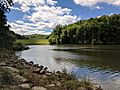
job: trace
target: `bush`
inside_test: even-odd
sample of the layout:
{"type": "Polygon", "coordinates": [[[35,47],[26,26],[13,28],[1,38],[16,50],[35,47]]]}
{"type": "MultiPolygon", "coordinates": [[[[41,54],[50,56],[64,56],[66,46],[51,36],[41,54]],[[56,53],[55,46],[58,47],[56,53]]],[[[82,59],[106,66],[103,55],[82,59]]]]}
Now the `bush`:
{"type": "Polygon", "coordinates": [[[1,74],[0,81],[1,85],[12,85],[16,83],[14,83],[15,81],[14,77],[12,73],[13,72],[8,71],[10,70],[4,69],[2,71],[1,69],[1,74]]]}

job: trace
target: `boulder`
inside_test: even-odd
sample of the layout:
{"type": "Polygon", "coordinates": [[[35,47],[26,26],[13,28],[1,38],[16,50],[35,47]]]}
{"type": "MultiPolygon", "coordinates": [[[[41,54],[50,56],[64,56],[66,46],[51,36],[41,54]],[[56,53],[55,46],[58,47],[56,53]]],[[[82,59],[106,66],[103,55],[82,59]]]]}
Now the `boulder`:
{"type": "Polygon", "coordinates": [[[21,82],[23,83],[28,82],[28,80],[22,76],[18,75],[16,75],[15,78],[21,82]]]}
{"type": "Polygon", "coordinates": [[[42,75],[43,78],[47,78],[47,75],[42,75]]]}
{"type": "Polygon", "coordinates": [[[34,63],[35,62],[31,61],[28,63],[33,65],[34,63]]]}
{"type": "Polygon", "coordinates": [[[46,73],[45,70],[41,70],[40,73],[41,74],[45,74],[46,73]]]}
{"type": "Polygon", "coordinates": [[[40,69],[38,68],[34,70],[33,69],[33,73],[35,73],[39,74],[40,73],[40,69]]]}
{"type": "Polygon", "coordinates": [[[15,73],[19,72],[19,70],[15,68],[6,66],[2,68],[8,69],[13,72],[17,72],[15,73]]]}
{"type": "Polygon", "coordinates": [[[8,65],[4,62],[2,62],[1,61],[0,66],[6,66],[8,65]]]}
{"type": "Polygon", "coordinates": [[[59,86],[60,88],[61,84],[58,80],[55,84],[57,85],[55,86],[59,86]]]}
{"type": "Polygon", "coordinates": [[[50,84],[48,85],[46,86],[48,87],[55,87],[55,84],[50,84]]]}
{"type": "Polygon", "coordinates": [[[83,87],[79,87],[78,90],[89,90],[83,87]]]}
{"type": "Polygon", "coordinates": [[[26,84],[22,84],[18,85],[20,88],[25,89],[30,89],[30,84],[24,83],[26,84]]]}
{"type": "Polygon", "coordinates": [[[46,88],[38,86],[35,86],[31,89],[34,90],[48,90],[46,88]]]}
{"type": "Polygon", "coordinates": [[[34,64],[34,67],[40,68],[41,67],[37,64],[34,64]]]}
{"type": "Polygon", "coordinates": [[[53,74],[49,72],[46,73],[47,76],[51,76],[53,74]]]}
{"type": "Polygon", "coordinates": [[[38,67],[40,68],[41,70],[45,67],[41,65],[41,66],[38,67]]]}
{"type": "Polygon", "coordinates": [[[92,90],[103,90],[100,85],[94,85],[92,88],[92,90]]]}

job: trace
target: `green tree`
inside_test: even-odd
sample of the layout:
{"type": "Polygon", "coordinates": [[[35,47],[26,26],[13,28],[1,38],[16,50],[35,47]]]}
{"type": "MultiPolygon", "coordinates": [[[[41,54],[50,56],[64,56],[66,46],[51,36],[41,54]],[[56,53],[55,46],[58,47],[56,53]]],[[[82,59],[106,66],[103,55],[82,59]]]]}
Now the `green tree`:
{"type": "Polygon", "coordinates": [[[10,6],[14,5],[13,4],[12,0],[1,0],[0,3],[0,48],[2,48],[11,49],[13,44],[14,38],[11,31],[9,30],[10,26],[10,25],[7,24],[7,19],[5,13],[10,11],[10,6]]]}

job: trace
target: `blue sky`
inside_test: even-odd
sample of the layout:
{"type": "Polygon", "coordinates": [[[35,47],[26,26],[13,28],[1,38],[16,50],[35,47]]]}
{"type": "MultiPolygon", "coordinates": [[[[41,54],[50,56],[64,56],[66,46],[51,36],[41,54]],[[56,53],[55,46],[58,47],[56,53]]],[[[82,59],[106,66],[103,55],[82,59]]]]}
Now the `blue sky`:
{"type": "Polygon", "coordinates": [[[23,34],[50,34],[55,26],[59,24],[64,25],[70,24],[80,20],[83,19],[87,19],[92,17],[96,17],[104,15],[119,14],[120,14],[120,0],[105,0],[107,1],[101,0],[14,0],[14,5],[11,9],[11,12],[7,14],[8,19],[8,23],[12,26],[11,30],[15,31],[16,33],[23,34]]]}

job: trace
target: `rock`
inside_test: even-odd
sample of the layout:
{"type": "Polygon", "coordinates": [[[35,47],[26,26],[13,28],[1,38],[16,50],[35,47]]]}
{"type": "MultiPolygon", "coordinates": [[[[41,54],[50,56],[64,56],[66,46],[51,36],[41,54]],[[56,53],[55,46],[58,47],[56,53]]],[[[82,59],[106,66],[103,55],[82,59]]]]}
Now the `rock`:
{"type": "Polygon", "coordinates": [[[55,86],[59,86],[60,88],[61,84],[58,80],[55,84],[57,85],[55,86]]]}
{"type": "Polygon", "coordinates": [[[34,67],[40,68],[38,64],[34,64],[34,67]]]}
{"type": "Polygon", "coordinates": [[[27,82],[28,80],[22,76],[18,75],[15,76],[17,79],[18,80],[23,83],[27,82]]]}
{"type": "Polygon", "coordinates": [[[46,73],[47,76],[51,76],[53,74],[51,73],[46,73]]]}
{"type": "Polygon", "coordinates": [[[100,87],[102,86],[96,85],[93,86],[93,88],[92,86],[90,90],[104,90],[100,87]]]}
{"type": "Polygon", "coordinates": [[[7,67],[2,67],[10,70],[13,72],[19,72],[19,70],[15,68],[6,66],[7,67]]]}
{"type": "Polygon", "coordinates": [[[8,65],[4,62],[2,62],[1,61],[0,66],[6,66],[8,65]]]}
{"type": "Polygon", "coordinates": [[[35,86],[31,89],[34,90],[48,90],[46,88],[38,86],[35,86]]]}
{"type": "Polygon", "coordinates": [[[30,61],[29,64],[34,64],[34,62],[32,61],[30,61]]]}
{"type": "Polygon", "coordinates": [[[40,69],[38,68],[34,70],[33,69],[33,73],[35,73],[39,74],[40,73],[40,69]]]}
{"type": "Polygon", "coordinates": [[[45,74],[46,73],[45,70],[41,70],[40,73],[41,74],[45,74]]]}
{"type": "Polygon", "coordinates": [[[78,90],[89,90],[83,87],[79,87],[78,90]]]}
{"type": "Polygon", "coordinates": [[[48,68],[46,67],[44,68],[45,72],[48,68]]]}
{"type": "Polygon", "coordinates": [[[40,68],[41,70],[45,67],[41,65],[40,68]]]}
{"type": "Polygon", "coordinates": [[[48,85],[46,86],[48,87],[55,87],[55,84],[50,84],[48,85]]]}
{"type": "Polygon", "coordinates": [[[23,62],[26,62],[26,60],[24,59],[19,59],[23,62]]]}
{"type": "Polygon", "coordinates": [[[95,84],[92,88],[92,90],[104,90],[100,87],[102,86],[96,85],[95,84]]]}
{"type": "Polygon", "coordinates": [[[47,78],[47,76],[45,75],[41,76],[44,78],[47,78]]]}
{"type": "Polygon", "coordinates": [[[29,84],[25,83],[27,84],[23,84],[17,85],[23,89],[30,89],[30,84],[29,84]]]}

